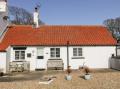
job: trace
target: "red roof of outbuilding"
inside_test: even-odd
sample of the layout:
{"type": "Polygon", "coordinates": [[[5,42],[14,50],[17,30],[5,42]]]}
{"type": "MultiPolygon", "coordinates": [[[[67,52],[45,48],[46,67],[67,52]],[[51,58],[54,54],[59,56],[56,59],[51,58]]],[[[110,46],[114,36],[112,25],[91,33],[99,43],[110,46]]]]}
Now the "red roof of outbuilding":
{"type": "Polygon", "coordinates": [[[106,28],[102,26],[46,26],[42,26],[38,28],[34,28],[31,26],[18,26],[14,25],[16,26],[11,26],[6,33],[3,39],[0,44],[0,50],[5,50],[8,46],[13,45],[18,45],[31,46],[35,45],[34,46],[42,45],[43,46],[62,46],[67,44],[67,41],[69,41],[71,46],[78,45],[97,45],[116,45],[117,42],[116,41],[112,36],[110,32],[108,32],[107,28],[106,28]]]}

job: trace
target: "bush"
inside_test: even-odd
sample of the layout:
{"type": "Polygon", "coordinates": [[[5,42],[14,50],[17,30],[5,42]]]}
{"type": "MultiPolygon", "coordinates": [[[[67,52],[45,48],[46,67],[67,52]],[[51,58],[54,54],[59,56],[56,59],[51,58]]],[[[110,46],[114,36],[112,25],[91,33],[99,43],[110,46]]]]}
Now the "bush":
{"type": "Polygon", "coordinates": [[[87,76],[90,72],[90,71],[89,67],[85,66],[84,69],[84,70],[87,76]]]}
{"type": "Polygon", "coordinates": [[[69,76],[72,71],[70,67],[72,66],[68,66],[66,71],[69,76]]]}

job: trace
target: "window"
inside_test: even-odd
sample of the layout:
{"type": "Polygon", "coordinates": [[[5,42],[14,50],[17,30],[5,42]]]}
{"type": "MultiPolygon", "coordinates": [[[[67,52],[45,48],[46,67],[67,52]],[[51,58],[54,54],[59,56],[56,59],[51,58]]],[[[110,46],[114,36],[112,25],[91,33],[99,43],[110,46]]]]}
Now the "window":
{"type": "Polygon", "coordinates": [[[25,51],[24,50],[22,51],[19,50],[15,51],[15,60],[24,60],[25,58],[25,51]]]}
{"type": "Polygon", "coordinates": [[[30,58],[31,58],[31,53],[27,53],[27,57],[30,58]]]}
{"type": "Polygon", "coordinates": [[[73,48],[73,55],[74,57],[78,57],[83,56],[82,52],[82,48],[73,48]]]}
{"type": "Polygon", "coordinates": [[[60,48],[50,48],[50,57],[53,58],[59,58],[60,56],[60,48]]]}
{"type": "Polygon", "coordinates": [[[44,59],[44,49],[42,48],[37,48],[37,59],[44,59]]]}

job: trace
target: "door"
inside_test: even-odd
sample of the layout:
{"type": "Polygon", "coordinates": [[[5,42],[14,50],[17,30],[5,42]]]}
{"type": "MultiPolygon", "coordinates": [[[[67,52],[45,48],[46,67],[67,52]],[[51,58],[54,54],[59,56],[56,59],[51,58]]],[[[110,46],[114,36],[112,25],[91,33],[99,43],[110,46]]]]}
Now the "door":
{"type": "Polygon", "coordinates": [[[44,48],[39,48],[41,47],[37,48],[37,52],[36,65],[36,69],[45,69],[45,64],[46,66],[44,58],[44,48]]]}

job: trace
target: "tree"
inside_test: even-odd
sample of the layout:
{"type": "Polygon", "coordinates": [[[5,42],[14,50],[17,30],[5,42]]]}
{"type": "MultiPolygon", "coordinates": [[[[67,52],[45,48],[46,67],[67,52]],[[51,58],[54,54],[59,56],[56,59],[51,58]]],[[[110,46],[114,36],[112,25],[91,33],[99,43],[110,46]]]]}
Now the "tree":
{"type": "Polygon", "coordinates": [[[120,17],[113,19],[108,19],[103,22],[104,24],[113,35],[118,41],[120,38],[120,17]]]}
{"type": "MultiPolygon", "coordinates": [[[[11,21],[11,23],[15,24],[19,24],[23,25],[21,24],[28,25],[32,25],[33,23],[33,15],[29,12],[26,10],[22,8],[20,8],[13,6],[9,6],[9,8],[8,8],[11,21]]],[[[39,20],[39,24],[45,24],[40,20],[39,20]]]]}

